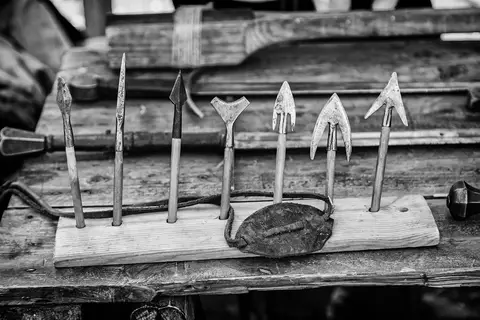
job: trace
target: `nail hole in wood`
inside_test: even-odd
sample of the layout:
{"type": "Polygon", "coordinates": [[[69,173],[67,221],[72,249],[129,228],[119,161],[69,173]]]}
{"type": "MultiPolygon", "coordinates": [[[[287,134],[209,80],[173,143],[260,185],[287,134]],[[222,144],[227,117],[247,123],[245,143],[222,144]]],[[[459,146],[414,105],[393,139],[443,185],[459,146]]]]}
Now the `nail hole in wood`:
{"type": "Polygon", "coordinates": [[[409,209],[405,207],[402,208],[401,207],[399,211],[402,212],[407,212],[409,209]]]}

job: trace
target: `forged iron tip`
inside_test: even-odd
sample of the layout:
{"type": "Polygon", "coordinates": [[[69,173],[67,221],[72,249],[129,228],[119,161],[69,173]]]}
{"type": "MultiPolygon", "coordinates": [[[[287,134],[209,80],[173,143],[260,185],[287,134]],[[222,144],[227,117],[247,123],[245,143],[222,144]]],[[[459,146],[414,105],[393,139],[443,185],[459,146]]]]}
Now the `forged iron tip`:
{"type": "Polygon", "coordinates": [[[328,124],[337,125],[340,129],[344,143],[347,161],[349,162],[352,150],[351,135],[351,129],[348,116],[338,95],[334,93],[323,107],[317,119],[312,136],[310,150],[310,157],[313,161],[320,140],[328,124]]]}
{"type": "Polygon", "coordinates": [[[240,114],[249,106],[250,102],[244,97],[242,97],[232,102],[226,102],[217,97],[214,97],[211,102],[212,106],[220,116],[226,124],[230,123],[234,123],[240,114]]]}
{"type": "Polygon", "coordinates": [[[58,77],[57,82],[57,98],[56,96],[57,104],[61,112],[66,115],[70,115],[71,110],[72,98],[70,91],[66,82],[62,77],[58,77]]]}
{"type": "Polygon", "coordinates": [[[284,122],[279,124],[279,131],[286,132],[287,123],[288,115],[290,116],[290,131],[294,131],[296,120],[296,114],[294,98],[289,85],[287,81],[284,81],[280,89],[275,102],[273,111],[272,122],[272,127],[275,131],[277,126],[277,119],[279,114],[284,122]]]}
{"type": "Polygon", "coordinates": [[[386,108],[394,107],[398,114],[402,122],[406,126],[408,126],[408,122],[405,109],[401,95],[396,72],[393,72],[390,79],[388,83],[367,112],[364,117],[366,119],[374,113],[383,106],[386,105],[386,108]]]}
{"type": "Polygon", "coordinates": [[[178,73],[173,87],[170,95],[169,98],[172,103],[177,106],[182,107],[188,99],[188,97],[183,78],[181,71],[180,69],[178,73]]]}

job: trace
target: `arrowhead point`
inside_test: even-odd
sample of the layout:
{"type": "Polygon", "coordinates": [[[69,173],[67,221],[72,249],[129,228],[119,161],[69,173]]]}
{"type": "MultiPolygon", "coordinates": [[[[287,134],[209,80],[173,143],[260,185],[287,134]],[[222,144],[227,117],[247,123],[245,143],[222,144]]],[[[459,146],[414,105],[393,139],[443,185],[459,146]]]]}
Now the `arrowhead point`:
{"type": "Polygon", "coordinates": [[[120,71],[117,98],[117,117],[123,118],[124,107],[125,101],[125,82],[126,74],[125,57],[125,53],[123,53],[122,58],[120,71]]]}
{"type": "Polygon", "coordinates": [[[310,156],[313,161],[315,154],[319,142],[328,124],[338,124],[341,131],[346,153],[347,160],[349,162],[352,148],[351,141],[351,129],[348,117],[346,112],[340,99],[336,93],[334,93],[322,109],[317,119],[312,136],[310,151],[310,156]]]}
{"type": "Polygon", "coordinates": [[[180,69],[170,95],[169,98],[172,103],[181,107],[184,105],[187,100],[187,95],[184,83],[182,74],[180,69]]]}
{"type": "Polygon", "coordinates": [[[387,107],[392,106],[395,108],[401,120],[405,126],[408,126],[408,122],[405,109],[401,95],[396,72],[393,72],[391,77],[388,83],[384,89],[377,98],[372,105],[365,115],[365,120],[369,117],[384,105],[388,104],[387,107]]]}
{"type": "Polygon", "coordinates": [[[66,82],[62,77],[58,77],[57,82],[57,95],[56,99],[60,110],[63,114],[70,114],[71,109],[72,97],[69,90],[68,86],[66,82]]]}

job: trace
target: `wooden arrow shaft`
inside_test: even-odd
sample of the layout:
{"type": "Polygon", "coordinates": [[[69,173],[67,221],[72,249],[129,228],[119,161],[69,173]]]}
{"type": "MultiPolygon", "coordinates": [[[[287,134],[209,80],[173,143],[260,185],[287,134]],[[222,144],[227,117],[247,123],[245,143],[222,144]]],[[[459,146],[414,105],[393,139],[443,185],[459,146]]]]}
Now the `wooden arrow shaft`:
{"type": "MultiPolygon", "coordinates": [[[[327,148],[327,156],[326,179],[326,187],[325,191],[326,195],[330,197],[333,201],[334,189],[335,163],[336,158],[337,140],[337,124],[330,124],[328,129],[327,148]]],[[[327,209],[328,204],[325,204],[325,209],[327,209]]]]}
{"type": "Polygon", "coordinates": [[[180,158],[181,148],[181,139],[174,138],[172,139],[171,160],[171,166],[170,189],[169,193],[168,214],[168,223],[172,223],[176,222],[177,218],[178,196],[179,171],[180,158]]]}
{"type": "Polygon", "coordinates": [[[274,192],[274,203],[282,203],[283,186],[284,170],[285,166],[286,148],[286,133],[279,133],[278,138],[277,144],[276,163],[275,179],[274,192]]]}
{"type": "Polygon", "coordinates": [[[384,126],[381,131],[380,143],[379,148],[376,166],[375,177],[373,189],[373,193],[370,211],[373,212],[378,212],[380,208],[381,197],[383,185],[384,175],[386,164],[390,132],[390,127],[384,126]]]}
{"type": "Polygon", "coordinates": [[[224,161],[222,186],[221,209],[220,216],[220,220],[224,220],[228,218],[228,212],[230,205],[230,193],[231,189],[232,177],[234,158],[234,149],[231,147],[226,147],[224,151],[224,161]]]}

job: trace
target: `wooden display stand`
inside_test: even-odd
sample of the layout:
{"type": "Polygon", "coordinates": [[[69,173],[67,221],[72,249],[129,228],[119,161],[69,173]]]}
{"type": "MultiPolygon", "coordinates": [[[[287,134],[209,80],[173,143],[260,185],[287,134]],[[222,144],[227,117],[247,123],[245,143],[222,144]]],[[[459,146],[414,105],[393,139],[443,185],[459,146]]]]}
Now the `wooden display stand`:
{"type": "MultiPolygon", "coordinates": [[[[162,262],[253,257],[253,255],[241,253],[237,248],[229,248],[224,237],[225,220],[219,220],[219,207],[214,205],[197,205],[179,210],[177,223],[168,224],[166,212],[125,216],[122,225],[118,227],[112,227],[112,219],[87,219],[85,228],[81,229],[76,228],[74,219],[60,218],[56,234],[54,261],[55,267],[68,267],[162,262]]],[[[351,198],[335,199],[335,211],[331,216],[334,220],[332,236],[318,253],[407,248],[439,245],[439,231],[426,200],[420,195],[408,195],[400,197],[383,197],[381,211],[373,213],[369,211],[371,198],[351,198]]],[[[257,210],[271,204],[271,200],[260,202],[236,202],[231,204],[235,210],[235,217],[232,232],[233,237],[242,221],[257,210]]],[[[324,202],[317,200],[284,200],[288,202],[307,204],[323,209],[324,202]]]]}

